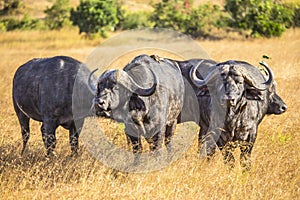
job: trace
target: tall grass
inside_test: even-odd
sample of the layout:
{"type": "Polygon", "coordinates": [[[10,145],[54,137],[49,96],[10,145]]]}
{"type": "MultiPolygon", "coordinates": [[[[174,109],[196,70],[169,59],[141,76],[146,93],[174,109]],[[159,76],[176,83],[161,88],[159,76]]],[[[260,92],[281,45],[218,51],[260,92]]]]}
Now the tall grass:
{"type": "MultiPolygon", "coordinates": [[[[288,30],[281,38],[270,39],[242,40],[201,41],[198,43],[207,50],[213,59],[221,61],[232,59],[245,60],[253,64],[259,63],[262,55],[267,54],[272,58],[268,62],[273,71],[278,84],[278,93],[285,101],[289,107],[287,112],[278,116],[267,116],[259,127],[258,138],[253,150],[252,159],[253,167],[249,173],[242,173],[238,163],[234,170],[229,171],[223,163],[219,151],[210,163],[198,159],[196,139],[186,153],[179,159],[164,169],[152,173],[132,174],[118,172],[105,166],[90,155],[81,143],[80,154],[77,158],[69,157],[70,151],[67,131],[61,128],[57,129],[57,157],[53,159],[45,158],[45,151],[42,141],[40,130],[40,123],[31,121],[31,136],[26,153],[22,158],[20,154],[22,143],[20,128],[12,106],[11,93],[13,75],[17,68],[28,60],[35,57],[48,57],[56,55],[67,55],[83,61],[99,41],[87,41],[78,36],[76,30],[71,30],[44,32],[37,31],[0,33],[0,95],[0,199],[57,199],[201,199],[299,199],[300,193],[300,156],[299,151],[300,141],[299,134],[300,130],[299,111],[300,103],[299,99],[300,79],[299,74],[300,56],[300,29],[288,30]]],[[[120,134],[120,127],[107,121],[107,134],[112,137],[119,137],[118,145],[125,147],[126,143],[124,135],[120,134]]]]}

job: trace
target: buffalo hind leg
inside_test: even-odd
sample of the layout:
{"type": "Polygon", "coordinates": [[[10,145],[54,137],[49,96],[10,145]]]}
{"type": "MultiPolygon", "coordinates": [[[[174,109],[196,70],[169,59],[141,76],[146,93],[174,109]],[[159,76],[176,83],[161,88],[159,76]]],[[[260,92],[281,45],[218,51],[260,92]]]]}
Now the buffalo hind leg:
{"type": "Polygon", "coordinates": [[[21,128],[22,137],[23,143],[23,147],[21,153],[21,155],[23,155],[27,145],[30,135],[30,131],[29,124],[30,118],[25,115],[25,114],[20,111],[18,112],[17,113],[17,114],[21,128]]]}
{"type": "Polygon", "coordinates": [[[83,124],[84,120],[79,120],[75,122],[74,122],[69,131],[69,140],[71,148],[71,154],[72,156],[77,155],[78,155],[78,150],[79,144],[78,140],[83,124]]]}
{"type": "Polygon", "coordinates": [[[42,138],[47,151],[47,156],[51,156],[55,155],[54,152],[54,150],[56,146],[56,140],[55,131],[57,127],[53,121],[47,121],[43,122],[43,123],[41,127],[42,137],[42,138]]]}

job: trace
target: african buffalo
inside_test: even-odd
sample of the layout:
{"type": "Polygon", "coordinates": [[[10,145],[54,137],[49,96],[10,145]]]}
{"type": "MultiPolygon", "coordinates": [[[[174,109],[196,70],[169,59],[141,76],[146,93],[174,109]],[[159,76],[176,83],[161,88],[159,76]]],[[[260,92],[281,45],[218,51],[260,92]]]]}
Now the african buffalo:
{"type": "MultiPolygon", "coordinates": [[[[207,108],[208,117],[200,123],[201,129],[202,144],[200,150],[200,154],[204,156],[210,156],[214,154],[217,146],[223,150],[224,161],[234,167],[234,158],[231,150],[239,145],[241,152],[241,166],[246,170],[250,170],[251,166],[250,158],[253,145],[256,139],[258,126],[266,114],[280,114],[286,111],[287,107],[280,97],[276,93],[273,73],[265,62],[261,62],[269,76],[267,81],[261,71],[257,68],[245,62],[239,61],[228,61],[217,64],[213,70],[209,74],[203,78],[199,78],[196,73],[200,65],[193,66],[190,72],[190,78],[193,83],[201,91],[209,91],[209,99],[205,98],[204,104],[207,108]]],[[[199,101],[200,105],[204,101],[199,101]]]]}
{"type": "Polygon", "coordinates": [[[90,72],[86,66],[80,62],[70,57],[60,56],[56,56],[58,57],[33,59],[19,67],[14,75],[13,84],[13,102],[14,108],[20,123],[23,141],[22,155],[24,152],[30,135],[29,124],[30,118],[34,120],[42,122],[41,130],[43,141],[47,150],[47,155],[53,155],[56,144],[56,138],[55,133],[56,129],[59,125],[69,130],[69,136],[72,154],[76,154],[78,150],[78,139],[85,117],[87,116],[92,105],[93,93],[89,89],[87,81],[90,72]],[[75,111],[77,116],[75,117],[73,111],[75,111]],[[74,86],[76,82],[76,92],[74,86]]]}
{"type": "Polygon", "coordinates": [[[163,136],[165,136],[165,144],[168,150],[172,149],[170,141],[175,129],[177,122],[177,118],[182,108],[183,102],[184,86],[183,79],[180,73],[180,69],[176,66],[165,63],[161,63],[157,62],[147,55],[141,55],[134,58],[129,64],[125,66],[123,70],[110,70],[106,71],[99,77],[97,87],[90,83],[90,87],[95,91],[96,95],[94,99],[95,110],[97,115],[111,118],[117,121],[125,123],[125,133],[131,140],[134,154],[142,151],[141,139],[141,135],[149,142],[151,151],[157,150],[161,149],[163,136]]]}

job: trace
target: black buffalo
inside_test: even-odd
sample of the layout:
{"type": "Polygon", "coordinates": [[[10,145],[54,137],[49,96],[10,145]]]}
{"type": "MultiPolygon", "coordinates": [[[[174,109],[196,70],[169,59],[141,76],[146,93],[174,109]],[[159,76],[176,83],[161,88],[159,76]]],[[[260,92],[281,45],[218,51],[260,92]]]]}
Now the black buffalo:
{"type": "Polygon", "coordinates": [[[203,78],[199,78],[196,73],[200,65],[193,66],[190,72],[190,78],[193,83],[200,90],[200,94],[204,91],[209,91],[209,98],[202,99],[201,95],[199,104],[203,103],[207,108],[205,112],[208,114],[200,124],[201,128],[200,135],[202,142],[200,150],[200,154],[206,156],[210,156],[214,154],[217,146],[222,150],[225,162],[234,167],[234,158],[231,150],[236,147],[240,147],[241,153],[241,165],[245,170],[249,170],[251,166],[250,158],[252,149],[257,136],[257,128],[266,114],[280,114],[286,111],[287,107],[280,97],[276,93],[276,82],[275,84],[273,73],[266,63],[262,62],[268,77],[268,81],[259,69],[245,62],[239,61],[228,61],[215,65],[213,70],[203,78]]]}
{"type": "MultiPolygon", "coordinates": [[[[217,64],[215,61],[207,59],[194,59],[182,61],[174,60],[166,58],[161,58],[155,55],[151,56],[159,62],[167,62],[179,66],[185,82],[185,93],[183,109],[178,119],[178,123],[189,121],[193,121],[199,124],[200,128],[198,140],[201,156],[205,157],[213,155],[215,151],[215,144],[222,150],[224,148],[225,162],[233,163],[233,159],[232,155],[229,151],[231,146],[237,146],[231,141],[236,141],[237,138],[224,139],[227,133],[219,132],[221,130],[240,131],[244,131],[241,129],[236,129],[233,127],[225,127],[230,123],[238,123],[233,121],[235,117],[239,118],[239,111],[243,112],[243,119],[239,119],[239,126],[243,126],[249,124],[257,127],[265,115],[274,114],[282,114],[287,110],[287,106],[281,98],[276,92],[276,83],[273,79],[273,74],[268,67],[270,77],[269,84],[263,88],[258,88],[255,82],[259,81],[264,82],[265,80],[259,70],[247,63],[239,61],[227,61],[233,65],[243,65],[245,69],[243,70],[246,75],[242,75],[242,78],[245,78],[245,87],[244,91],[240,91],[240,95],[244,95],[243,101],[247,102],[249,111],[238,109],[230,114],[224,110],[224,106],[219,107],[220,104],[224,105],[224,93],[229,93],[233,86],[227,84],[226,89],[220,83],[216,83],[216,76],[218,76],[218,68],[226,63],[217,64]],[[217,129],[218,134],[222,133],[221,138],[217,135],[211,138],[209,132],[217,129]],[[214,75],[209,81],[209,88],[205,81],[199,80],[214,75]],[[251,114],[253,118],[252,122],[246,118],[246,116],[251,118],[251,114]],[[250,80],[250,76],[255,76],[255,79],[250,80]],[[258,116],[253,117],[253,110],[258,116]],[[215,90],[220,90],[217,95],[215,90]],[[194,96],[196,96],[197,104],[194,96]],[[258,106],[257,110],[254,106],[258,106]],[[225,150],[224,145],[227,145],[225,150]],[[246,73],[248,69],[250,72],[246,73]]],[[[242,153],[241,157],[244,161],[246,156],[250,157],[252,146],[248,155],[242,153]]],[[[241,144],[242,152],[248,151],[241,144]]],[[[246,165],[249,170],[250,164],[248,160],[246,165]]],[[[235,73],[233,78],[240,79],[235,73]]],[[[256,137],[256,130],[252,135],[256,137]]],[[[252,145],[255,140],[249,141],[252,145]]],[[[231,71],[228,76],[233,76],[231,71]]],[[[243,143],[246,144],[247,140],[243,143]]]]}
{"type": "Polygon", "coordinates": [[[172,149],[170,141],[176,126],[178,116],[182,108],[183,103],[184,85],[182,76],[178,67],[165,63],[161,63],[157,62],[147,55],[141,55],[136,57],[122,70],[110,70],[105,72],[99,77],[97,87],[90,85],[96,93],[94,100],[96,115],[108,117],[125,124],[125,133],[130,139],[132,143],[134,153],[141,152],[142,148],[141,141],[141,136],[144,136],[147,141],[150,145],[150,150],[161,150],[163,138],[165,135],[165,144],[168,150],[172,149]]]}
{"type": "Polygon", "coordinates": [[[53,155],[56,144],[56,138],[55,133],[56,129],[59,125],[69,130],[69,136],[72,154],[76,154],[78,150],[78,138],[85,118],[89,113],[90,108],[92,105],[93,94],[89,89],[87,82],[90,71],[80,62],[72,58],[63,56],[56,56],[58,57],[33,59],[19,67],[14,75],[13,84],[13,105],[21,126],[23,144],[22,155],[26,147],[30,135],[29,124],[30,118],[34,120],[42,122],[41,130],[43,141],[47,150],[47,155],[53,155]],[[72,110],[76,112],[76,118],[73,114],[72,110]],[[76,92],[74,87],[76,82],[76,92]]]}

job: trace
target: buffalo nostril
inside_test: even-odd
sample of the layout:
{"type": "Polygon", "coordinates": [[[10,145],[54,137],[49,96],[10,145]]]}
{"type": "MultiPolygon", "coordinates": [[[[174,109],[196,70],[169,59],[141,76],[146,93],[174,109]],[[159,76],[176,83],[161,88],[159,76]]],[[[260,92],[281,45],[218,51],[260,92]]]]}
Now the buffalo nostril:
{"type": "Polygon", "coordinates": [[[99,101],[98,104],[99,105],[101,106],[102,105],[106,102],[103,101],[99,101]]]}
{"type": "Polygon", "coordinates": [[[285,105],[280,108],[284,111],[286,111],[287,110],[287,106],[285,105]]]}

